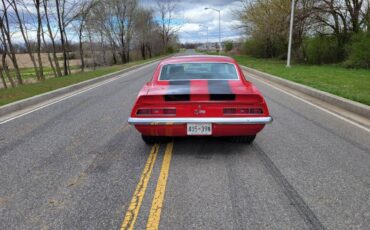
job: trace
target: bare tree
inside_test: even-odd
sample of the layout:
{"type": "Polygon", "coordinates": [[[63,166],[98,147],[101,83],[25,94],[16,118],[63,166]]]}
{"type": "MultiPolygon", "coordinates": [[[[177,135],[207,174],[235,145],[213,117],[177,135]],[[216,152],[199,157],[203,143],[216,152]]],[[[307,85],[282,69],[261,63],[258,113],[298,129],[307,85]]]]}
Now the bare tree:
{"type": "Polygon", "coordinates": [[[92,30],[91,28],[87,28],[88,37],[90,46],[90,50],[92,58],[93,65],[93,69],[95,70],[97,65],[96,60],[96,56],[95,52],[94,45],[92,38],[92,30]]]}
{"type": "MultiPolygon", "coordinates": [[[[349,31],[347,20],[347,13],[345,10],[344,6],[340,5],[337,1],[333,0],[325,0],[315,4],[313,8],[312,16],[322,28],[330,28],[338,39],[338,44],[343,44],[348,36],[348,29],[349,31]]],[[[316,31],[320,32],[319,30],[316,31]]]]}
{"type": "Polygon", "coordinates": [[[361,12],[364,1],[362,0],[345,0],[345,4],[348,12],[349,12],[350,16],[350,20],[352,25],[352,31],[356,33],[359,33],[361,24],[360,26],[361,19],[360,21],[361,12]]]}
{"type": "MultiPolygon", "coordinates": [[[[9,72],[9,68],[7,62],[6,63],[6,58],[8,55],[8,50],[7,46],[6,39],[3,28],[2,27],[0,23],[0,29],[1,35],[0,40],[0,44],[1,50],[0,48],[1,58],[1,63],[0,68],[1,76],[3,83],[4,87],[7,88],[7,86],[3,72],[4,72],[10,83],[12,87],[15,87],[15,83],[12,77],[9,72]]],[[[1,24],[1,21],[0,22],[1,24]]]]}
{"type": "Polygon", "coordinates": [[[111,47],[113,59],[113,63],[117,63],[117,59],[116,55],[120,57],[121,63],[127,63],[130,59],[131,42],[133,30],[133,24],[134,18],[138,5],[138,0],[110,0],[105,2],[101,2],[99,6],[94,10],[93,15],[95,23],[99,24],[99,30],[102,30],[108,40],[111,47]]]}
{"type": "Polygon", "coordinates": [[[65,26],[62,19],[62,14],[64,12],[65,0],[62,0],[62,4],[60,4],[60,0],[55,0],[56,5],[57,17],[58,24],[60,36],[61,43],[63,54],[63,67],[64,75],[68,75],[69,71],[68,72],[67,57],[67,53],[65,37],[65,26]],[[62,8],[62,13],[61,11],[61,6],[62,8]]]}
{"type": "Polygon", "coordinates": [[[4,58],[4,62],[3,61],[0,65],[0,77],[2,81],[2,83],[4,87],[4,88],[8,88],[3,72],[5,67],[6,70],[7,68],[7,66],[4,67],[4,64],[6,65],[5,59],[7,54],[5,50],[4,46],[6,46],[2,37],[0,37],[0,51],[2,58],[3,60],[4,58]]]}
{"type": "Polygon", "coordinates": [[[128,63],[130,61],[130,57],[131,43],[133,32],[133,24],[135,17],[137,9],[137,0],[133,0],[129,2],[128,7],[128,11],[126,29],[126,36],[125,34],[126,42],[125,40],[126,46],[126,59],[128,63]]]}
{"type": "Polygon", "coordinates": [[[112,3],[111,7],[113,20],[115,20],[117,24],[110,24],[110,28],[115,40],[117,41],[116,44],[119,44],[121,60],[122,63],[125,63],[129,61],[129,55],[131,35],[132,23],[137,4],[137,0],[112,0],[111,3],[112,3]]]}
{"type": "Polygon", "coordinates": [[[53,58],[55,65],[56,72],[58,77],[61,77],[62,75],[61,68],[60,68],[58,59],[56,53],[56,48],[54,36],[51,28],[49,16],[48,11],[48,0],[43,0],[44,11],[46,22],[47,29],[49,34],[49,38],[51,42],[52,46],[52,52],[53,58]]]}
{"type": "Polygon", "coordinates": [[[105,44],[105,38],[103,30],[99,30],[100,40],[100,49],[102,53],[103,60],[103,64],[106,65],[107,65],[106,53],[105,44]]]}
{"type": "Polygon", "coordinates": [[[370,33],[370,0],[367,0],[367,6],[365,10],[364,11],[364,19],[363,19],[366,30],[369,35],[370,33]]]}
{"type": "Polygon", "coordinates": [[[40,10],[41,6],[41,0],[35,0],[33,1],[36,9],[37,15],[37,51],[38,61],[39,73],[39,77],[41,80],[45,80],[44,74],[43,71],[43,66],[41,56],[41,42],[42,24],[42,18],[40,10]]]}
{"type": "Polygon", "coordinates": [[[32,48],[30,41],[27,35],[27,28],[25,28],[25,22],[21,19],[23,18],[24,19],[25,17],[22,12],[19,11],[17,2],[18,3],[21,3],[14,0],[7,0],[11,7],[16,17],[17,23],[18,21],[18,26],[26,46],[28,54],[34,67],[35,72],[38,80],[42,80],[43,78],[40,73],[40,69],[36,62],[32,48]],[[21,16],[22,13],[22,18],[21,16]]]}
{"type": "Polygon", "coordinates": [[[150,57],[152,56],[151,49],[151,44],[150,42],[152,38],[153,33],[155,33],[154,28],[155,24],[153,18],[153,12],[152,10],[144,9],[139,9],[136,15],[135,22],[135,24],[136,34],[139,41],[140,51],[142,58],[145,59],[149,56],[150,57]]]}
{"type": "Polygon", "coordinates": [[[115,30],[116,30],[115,24],[116,18],[110,16],[113,15],[113,10],[114,4],[110,2],[109,3],[105,2],[99,2],[97,7],[93,8],[91,17],[93,17],[87,22],[89,22],[89,26],[90,28],[94,27],[94,25],[98,28],[96,29],[100,31],[105,34],[104,35],[108,41],[109,46],[111,51],[113,64],[117,64],[118,62],[118,55],[119,47],[118,42],[116,38],[116,34],[115,30]]]}
{"type": "Polygon", "coordinates": [[[1,64],[0,67],[0,77],[2,81],[3,86],[5,87],[3,88],[8,88],[8,86],[7,86],[5,78],[3,74],[3,68],[1,64]]]}
{"type": "MultiPolygon", "coordinates": [[[[84,71],[85,67],[84,53],[83,46],[83,35],[84,29],[86,25],[86,21],[92,8],[97,5],[97,1],[86,0],[80,2],[80,9],[78,13],[74,16],[74,20],[78,22],[78,29],[79,45],[81,68],[82,72],[84,71]]],[[[89,38],[91,38],[90,34],[89,33],[89,38]]]]}
{"type": "Polygon", "coordinates": [[[4,72],[10,83],[13,88],[16,86],[14,81],[12,77],[9,72],[9,67],[6,61],[6,57],[9,55],[7,46],[6,41],[5,35],[3,31],[3,28],[1,28],[1,32],[2,38],[1,36],[0,41],[2,46],[1,55],[1,68],[0,70],[2,75],[1,76],[3,79],[4,77],[4,87],[7,88],[7,87],[3,73],[4,72]]]}
{"type": "Polygon", "coordinates": [[[365,5],[362,0],[346,0],[342,1],[332,0],[324,0],[320,1],[316,1],[313,7],[313,10],[311,16],[314,20],[312,24],[314,29],[313,31],[322,35],[327,35],[336,37],[337,55],[337,60],[343,60],[346,55],[345,48],[346,44],[350,41],[352,34],[356,34],[363,30],[362,27],[366,27],[366,23],[363,19],[365,18],[364,5],[365,5]]]}
{"type": "Polygon", "coordinates": [[[48,60],[52,69],[54,76],[54,77],[58,77],[58,74],[54,65],[56,63],[54,63],[51,55],[50,50],[47,46],[48,46],[47,41],[46,43],[44,32],[42,28],[41,31],[41,32],[43,43],[47,53],[48,60]]]}
{"type": "MultiPolygon", "coordinates": [[[[5,0],[2,0],[3,11],[3,15],[0,21],[0,26],[5,46],[4,45],[5,51],[9,52],[12,63],[15,71],[18,84],[23,84],[23,80],[21,76],[18,64],[16,57],[15,49],[14,48],[11,37],[11,33],[9,24],[8,9],[9,5],[7,4],[6,4],[5,0]]],[[[15,85],[11,78],[9,74],[9,80],[14,88],[15,85]]],[[[3,66],[5,69],[5,64],[4,66],[6,56],[3,56],[3,66]]]]}
{"type": "Polygon", "coordinates": [[[160,32],[162,41],[163,51],[166,52],[169,43],[172,36],[176,34],[180,28],[173,25],[174,15],[177,5],[177,0],[157,0],[157,9],[160,16],[160,32]]]}

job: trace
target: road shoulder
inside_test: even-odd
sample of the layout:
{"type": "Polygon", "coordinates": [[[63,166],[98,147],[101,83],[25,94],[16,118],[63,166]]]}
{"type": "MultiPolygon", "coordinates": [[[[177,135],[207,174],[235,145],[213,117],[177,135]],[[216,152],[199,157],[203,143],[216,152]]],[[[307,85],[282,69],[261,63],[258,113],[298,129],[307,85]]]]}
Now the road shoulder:
{"type": "Polygon", "coordinates": [[[294,96],[301,99],[314,105],[346,119],[354,123],[365,127],[365,129],[370,129],[370,107],[357,102],[352,101],[318,90],[299,84],[268,74],[262,72],[257,70],[242,66],[242,68],[245,74],[247,79],[250,77],[254,79],[269,85],[278,89],[286,93],[294,96]]]}

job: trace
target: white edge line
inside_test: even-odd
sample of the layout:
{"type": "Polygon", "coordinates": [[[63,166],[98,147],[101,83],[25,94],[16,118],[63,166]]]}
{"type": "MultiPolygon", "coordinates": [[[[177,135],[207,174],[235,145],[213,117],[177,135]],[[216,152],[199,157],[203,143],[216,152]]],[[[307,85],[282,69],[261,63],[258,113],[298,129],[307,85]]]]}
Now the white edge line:
{"type": "Polygon", "coordinates": [[[273,88],[282,92],[293,97],[294,98],[306,103],[333,116],[349,123],[357,127],[362,129],[367,132],[370,132],[370,129],[366,128],[366,127],[359,124],[355,122],[337,114],[330,111],[306,100],[291,93],[285,91],[278,87],[277,87],[266,81],[259,79],[258,78],[256,75],[252,74],[247,71],[249,77],[254,79],[264,84],[266,84],[273,88]]]}
{"type": "Polygon", "coordinates": [[[38,107],[29,111],[26,112],[7,119],[3,121],[0,122],[0,125],[11,121],[29,114],[42,109],[60,102],[70,98],[86,92],[104,85],[114,81],[122,78],[127,77],[127,75],[134,73],[150,66],[155,65],[156,61],[153,62],[138,68],[122,74],[121,76],[115,77],[116,78],[106,80],[100,83],[94,84],[94,85],[76,92],[71,94],[72,95],[65,96],[54,101],[38,107]]]}

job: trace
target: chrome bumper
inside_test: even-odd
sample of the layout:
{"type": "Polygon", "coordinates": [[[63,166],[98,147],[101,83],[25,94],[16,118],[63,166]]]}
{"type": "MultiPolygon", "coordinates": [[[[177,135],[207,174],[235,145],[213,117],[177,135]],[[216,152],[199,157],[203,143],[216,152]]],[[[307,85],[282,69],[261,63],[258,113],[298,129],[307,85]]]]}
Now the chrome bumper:
{"type": "Polygon", "coordinates": [[[206,117],[202,118],[135,118],[131,117],[127,120],[129,124],[138,125],[174,125],[190,123],[203,123],[226,124],[235,124],[233,125],[242,124],[265,124],[270,123],[274,120],[273,119],[272,117],[254,117],[244,118],[246,117],[238,118],[230,117],[222,118],[210,118],[206,117]]]}

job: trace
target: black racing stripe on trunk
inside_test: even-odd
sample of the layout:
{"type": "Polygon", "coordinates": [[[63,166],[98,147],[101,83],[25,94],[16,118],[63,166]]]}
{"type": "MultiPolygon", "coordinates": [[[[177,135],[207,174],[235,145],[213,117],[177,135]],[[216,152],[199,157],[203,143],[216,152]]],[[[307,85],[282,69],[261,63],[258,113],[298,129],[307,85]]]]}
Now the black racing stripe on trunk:
{"type": "Polygon", "coordinates": [[[189,80],[183,81],[169,81],[169,86],[166,93],[168,95],[174,95],[185,94],[189,94],[190,96],[190,82],[189,80]]]}
{"type": "Polygon", "coordinates": [[[165,101],[190,101],[190,82],[189,80],[186,80],[182,81],[169,81],[169,85],[167,91],[165,96],[164,94],[165,101]]]}
{"type": "Polygon", "coordinates": [[[231,89],[228,81],[220,80],[209,80],[208,83],[208,88],[209,94],[233,94],[233,93],[231,89]]]}
{"type": "Polygon", "coordinates": [[[235,100],[235,95],[232,91],[228,81],[220,80],[213,80],[215,81],[210,80],[209,82],[208,80],[208,89],[210,96],[210,100],[235,100]]]}

